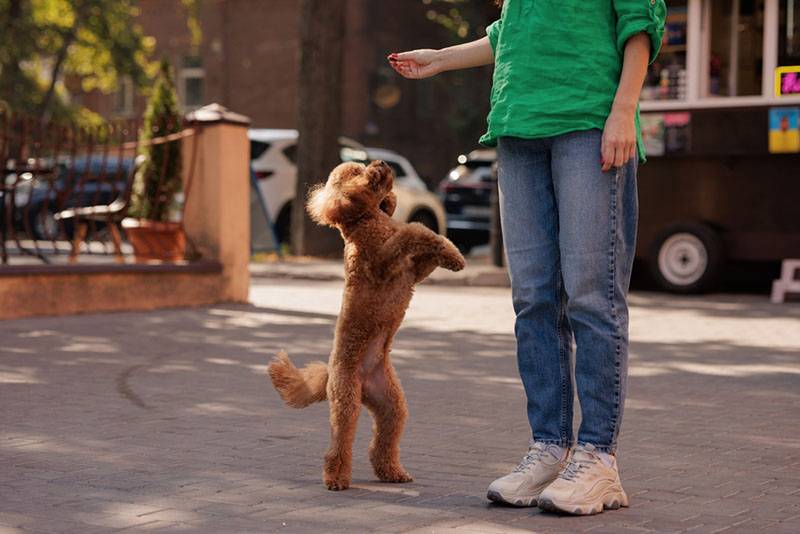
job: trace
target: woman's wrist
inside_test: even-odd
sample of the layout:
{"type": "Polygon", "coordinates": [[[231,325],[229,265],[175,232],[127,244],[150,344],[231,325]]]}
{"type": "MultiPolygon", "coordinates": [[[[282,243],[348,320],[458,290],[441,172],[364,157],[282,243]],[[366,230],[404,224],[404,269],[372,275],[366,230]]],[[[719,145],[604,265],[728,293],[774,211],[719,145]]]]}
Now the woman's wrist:
{"type": "Polygon", "coordinates": [[[638,100],[636,99],[615,99],[612,105],[611,111],[615,113],[619,113],[623,114],[634,115],[636,111],[638,100]]]}
{"type": "Polygon", "coordinates": [[[452,69],[452,62],[453,50],[450,48],[436,49],[434,52],[432,64],[438,74],[452,69]]]}

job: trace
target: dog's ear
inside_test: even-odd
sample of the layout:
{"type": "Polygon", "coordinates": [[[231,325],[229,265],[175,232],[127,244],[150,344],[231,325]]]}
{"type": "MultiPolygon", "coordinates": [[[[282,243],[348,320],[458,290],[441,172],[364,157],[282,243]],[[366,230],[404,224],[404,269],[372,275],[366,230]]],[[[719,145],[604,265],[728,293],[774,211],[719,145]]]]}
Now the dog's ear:
{"type": "Polygon", "coordinates": [[[343,221],[349,211],[353,208],[351,200],[347,198],[338,191],[332,190],[323,184],[319,184],[310,191],[308,200],[306,206],[307,211],[313,220],[321,225],[335,226],[343,221]]]}
{"type": "Polygon", "coordinates": [[[397,205],[397,199],[396,195],[393,191],[389,191],[383,199],[380,204],[380,209],[391,217],[394,213],[396,209],[397,205]]]}

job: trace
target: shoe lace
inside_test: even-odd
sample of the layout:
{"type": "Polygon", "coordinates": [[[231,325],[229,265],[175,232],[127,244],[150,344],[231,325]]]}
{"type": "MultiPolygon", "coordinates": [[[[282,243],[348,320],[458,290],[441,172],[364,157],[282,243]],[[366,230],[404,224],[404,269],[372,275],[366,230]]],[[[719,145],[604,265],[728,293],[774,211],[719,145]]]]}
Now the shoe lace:
{"type": "Polygon", "coordinates": [[[519,465],[515,468],[513,472],[517,473],[526,471],[530,467],[534,465],[541,460],[544,449],[541,445],[537,443],[530,446],[529,450],[523,458],[519,465]]]}
{"type": "Polygon", "coordinates": [[[567,466],[563,469],[559,475],[559,477],[567,481],[574,481],[584,472],[598,461],[592,457],[584,457],[577,460],[574,456],[570,460],[567,466]]]}

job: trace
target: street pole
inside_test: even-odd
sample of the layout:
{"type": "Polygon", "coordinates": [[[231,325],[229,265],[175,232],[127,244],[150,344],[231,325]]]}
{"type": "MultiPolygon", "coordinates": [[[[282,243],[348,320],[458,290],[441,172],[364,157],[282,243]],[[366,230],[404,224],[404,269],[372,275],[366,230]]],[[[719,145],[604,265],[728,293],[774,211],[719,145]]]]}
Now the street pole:
{"type": "Polygon", "coordinates": [[[499,267],[503,267],[505,263],[503,240],[501,222],[499,197],[498,174],[498,164],[495,162],[492,167],[493,186],[490,203],[491,209],[490,242],[491,258],[492,264],[499,267]]]}

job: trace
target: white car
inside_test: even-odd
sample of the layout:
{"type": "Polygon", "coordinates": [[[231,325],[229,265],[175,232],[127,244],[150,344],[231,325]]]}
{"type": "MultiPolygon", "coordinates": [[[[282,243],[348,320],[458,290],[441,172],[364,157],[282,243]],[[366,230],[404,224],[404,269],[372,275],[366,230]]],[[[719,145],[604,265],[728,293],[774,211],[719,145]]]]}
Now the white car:
{"type": "MultiPolygon", "coordinates": [[[[291,208],[296,188],[296,155],[298,134],[296,130],[278,129],[252,129],[248,132],[251,148],[251,163],[270,216],[275,225],[281,242],[288,242],[290,234],[291,208]]],[[[342,160],[362,161],[380,159],[390,165],[396,173],[394,191],[398,199],[397,207],[393,218],[405,222],[419,222],[438,233],[446,232],[446,217],[444,209],[438,197],[429,191],[409,161],[395,152],[374,148],[365,148],[353,140],[341,136],[340,141],[342,160]]]]}

